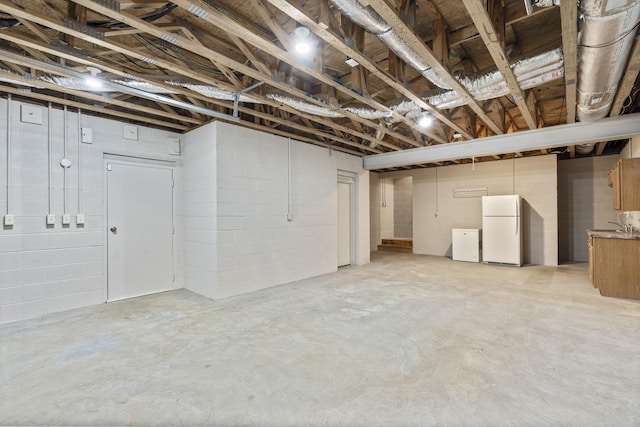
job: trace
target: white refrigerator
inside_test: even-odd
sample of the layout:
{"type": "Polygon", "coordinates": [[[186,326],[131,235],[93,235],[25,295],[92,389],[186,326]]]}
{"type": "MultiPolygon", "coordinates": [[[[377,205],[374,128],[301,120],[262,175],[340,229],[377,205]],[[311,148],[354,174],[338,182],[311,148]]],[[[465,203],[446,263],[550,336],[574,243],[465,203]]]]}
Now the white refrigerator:
{"type": "Polygon", "coordinates": [[[483,217],[482,224],[483,233],[482,248],[482,258],[485,263],[497,263],[521,266],[523,262],[522,239],[522,198],[518,195],[504,195],[500,196],[482,196],[482,213],[483,217]]]}

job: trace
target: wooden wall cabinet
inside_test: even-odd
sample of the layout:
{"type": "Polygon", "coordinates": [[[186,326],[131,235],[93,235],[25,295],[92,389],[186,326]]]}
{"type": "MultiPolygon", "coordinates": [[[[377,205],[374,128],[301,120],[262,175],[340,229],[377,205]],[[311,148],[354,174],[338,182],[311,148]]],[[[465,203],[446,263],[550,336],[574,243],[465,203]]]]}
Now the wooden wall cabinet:
{"type": "Polygon", "coordinates": [[[625,298],[640,300],[640,239],[598,238],[593,236],[589,241],[589,272],[594,287],[599,288],[601,295],[606,296],[625,298]]]}
{"type": "Polygon", "coordinates": [[[608,183],[613,189],[613,207],[615,210],[628,211],[640,211],[640,158],[620,159],[611,170],[608,176],[608,183]]]}

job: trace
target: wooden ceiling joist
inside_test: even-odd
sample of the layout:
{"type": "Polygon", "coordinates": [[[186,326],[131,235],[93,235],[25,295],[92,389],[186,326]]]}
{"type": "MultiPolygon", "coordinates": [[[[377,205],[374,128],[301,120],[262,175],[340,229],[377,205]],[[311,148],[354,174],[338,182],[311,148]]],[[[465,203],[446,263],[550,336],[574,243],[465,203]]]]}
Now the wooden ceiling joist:
{"type": "Polygon", "coordinates": [[[372,6],[395,32],[396,31],[405,42],[432,67],[435,72],[454,90],[477,115],[483,121],[497,134],[501,133],[499,128],[486,114],[478,103],[468,92],[437,59],[433,53],[415,33],[405,25],[395,11],[389,7],[385,0],[367,0],[366,3],[372,6]]]}
{"type": "Polygon", "coordinates": [[[510,65],[504,50],[504,38],[499,35],[503,34],[503,30],[497,31],[494,26],[491,17],[480,0],[463,0],[465,6],[470,15],[499,71],[505,80],[512,96],[522,115],[527,125],[531,129],[537,129],[537,124],[532,112],[529,108],[523,92],[518,83],[510,65]]]}

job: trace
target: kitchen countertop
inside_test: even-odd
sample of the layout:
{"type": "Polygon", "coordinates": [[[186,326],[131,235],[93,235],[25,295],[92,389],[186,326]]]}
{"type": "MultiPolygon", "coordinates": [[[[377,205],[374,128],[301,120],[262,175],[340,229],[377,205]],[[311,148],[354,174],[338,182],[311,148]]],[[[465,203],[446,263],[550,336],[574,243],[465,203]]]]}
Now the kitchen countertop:
{"type": "Polygon", "coordinates": [[[587,230],[587,234],[589,237],[602,238],[628,239],[640,239],[640,231],[626,232],[622,232],[614,230],[587,230]]]}

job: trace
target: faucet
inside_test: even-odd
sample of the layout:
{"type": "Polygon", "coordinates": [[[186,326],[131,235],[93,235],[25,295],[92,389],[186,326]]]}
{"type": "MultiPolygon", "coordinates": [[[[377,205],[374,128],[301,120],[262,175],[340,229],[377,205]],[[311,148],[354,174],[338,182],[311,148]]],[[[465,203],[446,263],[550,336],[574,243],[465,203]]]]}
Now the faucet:
{"type": "MultiPolygon", "coordinates": [[[[624,232],[633,232],[633,226],[630,224],[624,224],[617,222],[609,221],[607,222],[618,226],[623,229],[624,229],[624,232]]],[[[622,231],[621,229],[620,231],[622,231]]]]}

